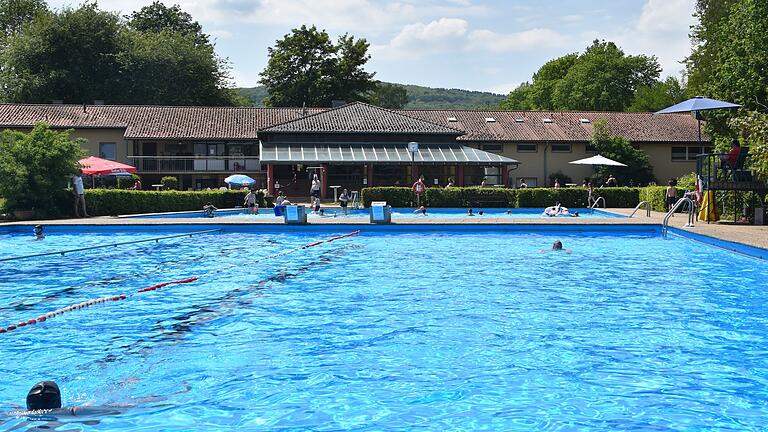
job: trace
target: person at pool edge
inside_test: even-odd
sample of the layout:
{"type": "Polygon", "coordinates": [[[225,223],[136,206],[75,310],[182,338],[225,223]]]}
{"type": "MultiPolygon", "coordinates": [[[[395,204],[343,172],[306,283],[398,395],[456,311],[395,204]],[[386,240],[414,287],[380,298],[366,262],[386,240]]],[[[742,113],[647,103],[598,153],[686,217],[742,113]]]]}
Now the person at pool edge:
{"type": "Polygon", "coordinates": [[[249,209],[252,214],[259,214],[259,207],[257,202],[257,198],[255,190],[249,190],[248,194],[244,197],[244,206],[249,209]]]}
{"type": "Polygon", "coordinates": [[[207,217],[212,218],[215,216],[215,210],[219,210],[209,202],[203,207],[204,212],[205,212],[207,217]]]}
{"type": "Polygon", "coordinates": [[[41,225],[35,225],[34,230],[35,239],[37,240],[41,240],[45,238],[44,231],[44,227],[41,225]]]}
{"type": "Polygon", "coordinates": [[[87,213],[86,207],[86,203],[84,193],[84,187],[82,178],[79,174],[75,174],[72,178],[74,201],[74,211],[76,217],[90,217],[87,213]],[[82,216],[79,214],[82,208],[82,216]]]}
{"type": "Polygon", "coordinates": [[[427,210],[425,206],[423,205],[412,212],[415,214],[419,213],[424,216],[427,216],[427,210]]]}
{"type": "Polygon", "coordinates": [[[350,199],[348,190],[345,188],[342,192],[338,199],[340,204],[341,210],[346,217],[347,213],[348,203],[349,199],[350,199]]]}

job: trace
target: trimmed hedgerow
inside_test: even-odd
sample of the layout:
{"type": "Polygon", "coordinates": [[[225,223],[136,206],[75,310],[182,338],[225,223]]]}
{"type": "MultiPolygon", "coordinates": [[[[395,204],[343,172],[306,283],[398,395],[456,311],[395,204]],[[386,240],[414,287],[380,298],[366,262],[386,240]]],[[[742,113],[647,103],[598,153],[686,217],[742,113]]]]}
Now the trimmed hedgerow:
{"type": "MultiPolygon", "coordinates": [[[[567,207],[588,207],[588,191],[584,188],[525,188],[521,189],[461,187],[451,188],[428,188],[422,198],[421,203],[431,207],[523,207],[534,208],[551,206],[558,202],[567,207]]],[[[415,195],[410,188],[402,187],[374,187],[362,189],[362,201],[365,206],[369,206],[372,201],[385,201],[394,207],[414,206],[416,201],[415,195]]],[[[628,208],[635,207],[640,200],[640,188],[602,188],[593,190],[593,198],[603,196],[607,207],[628,208]]]]}
{"type": "MultiPolygon", "coordinates": [[[[242,205],[247,191],[143,191],[112,189],[86,189],[85,195],[88,214],[96,216],[121,215],[130,214],[201,210],[205,204],[210,203],[219,208],[229,208],[242,205]]],[[[63,213],[72,216],[71,194],[59,200],[59,206],[63,213]]],[[[257,191],[259,206],[266,206],[263,192],[257,191]]]]}
{"type": "Polygon", "coordinates": [[[666,210],[666,186],[649,186],[641,189],[639,195],[639,201],[646,201],[650,203],[651,207],[654,211],[665,212],[666,210]]]}

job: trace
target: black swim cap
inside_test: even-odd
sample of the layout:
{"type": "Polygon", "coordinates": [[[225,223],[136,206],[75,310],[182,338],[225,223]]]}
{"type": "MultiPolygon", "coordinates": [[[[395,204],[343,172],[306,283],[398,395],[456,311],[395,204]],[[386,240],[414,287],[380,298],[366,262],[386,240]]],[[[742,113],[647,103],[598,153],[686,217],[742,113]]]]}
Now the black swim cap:
{"type": "Polygon", "coordinates": [[[60,391],[58,385],[52,381],[43,381],[34,385],[32,389],[28,393],[26,400],[27,409],[30,410],[53,409],[61,408],[62,405],[60,391]]]}

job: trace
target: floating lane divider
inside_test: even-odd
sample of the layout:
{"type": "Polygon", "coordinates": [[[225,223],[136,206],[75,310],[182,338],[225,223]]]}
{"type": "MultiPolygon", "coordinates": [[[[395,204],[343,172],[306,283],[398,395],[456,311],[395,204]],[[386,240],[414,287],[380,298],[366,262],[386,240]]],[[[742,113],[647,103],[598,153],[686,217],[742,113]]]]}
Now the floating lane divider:
{"type": "MultiPolygon", "coordinates": [[[[86,308],[93,305],[114,301],[122,301],[134,296],[136,294],[128,295],[121,294],[93,299],[68,306],[39,316],[40,317],[34,318],[4,327],[0,327],[0,334],[16,330],[31,325],[47,321],[49,319],[76,310],[86,308]]],[[[360,233],[360,229],[353,232],[333,237],[291,249],[276,254],[265,256],[254,261],[257,262],[289,254],[295,252],[356,235],[360,233]]],[[[191,283],[200,280],[198,276],[174,281],[164,282],[137,290],[136,293],[143,293],[153,291],[166,286],[174,284],[182,284],[191,283]]],[[[218,230],[195,232],[198,233],[209,232],[218,230]]]]}
{"type": "Polygon", "coordinates": [[[211,229],[213,230],[196,231],[187,233],[170,235],[145,239],[114,243],[85,247],[60,251],[50,252],[5,258],[0,258],[0,262],[33,258],[54,255],[62,255],[69,253],[90,250],[100,248],[112,247],[138,243],[156,241],[181,237],[190,237],[194,235],[223,231],[220,229],[211,229]]]}

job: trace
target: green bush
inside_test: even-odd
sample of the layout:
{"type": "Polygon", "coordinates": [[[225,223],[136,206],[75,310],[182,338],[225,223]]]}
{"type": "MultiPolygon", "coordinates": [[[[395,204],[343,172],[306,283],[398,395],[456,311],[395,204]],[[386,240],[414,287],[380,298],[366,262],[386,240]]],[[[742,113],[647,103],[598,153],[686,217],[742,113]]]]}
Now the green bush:
{"type": "MultiPolygon", "coordinates": [[[[639,201],[645,201],[651,204],[651,208],[655,211],[664,212],[666,211],[666,186],[649,186],[641,189],[639,195],[639,201]]],[[[680,197],[683,194],[679,193],[680,197]]]]}
{"type": "MultiPolygon", "coordinates": [[[[587,207],[588,190],[580,187],[568,188],[528,188],[518,189],[469,187],[437,188],[427,188],[421,203],[431,207],[526,207],[531,208],[546,207],[554,205],[558,202],[567,207],[587,207]]],[[[362,203],[368,207],[372,201],[385,201],[393,207],[406,207],[415,205],[415,195],[410,188],[400,187],[375,187],[362,189],[362,203]]],[[[633,208],[640,202],[640,188],[609,188],[593,189],[593,197],[603,196],[607,207],[624,208],[633,208]]]]}
{"type": "Polygon", "coordinates": [[[588,191],[584,188],[526,188],[517,190],[517,207],[527,207],[529,208],[553,206],[558,202],[567,207],[587,207],[588,191]]]}
{"type": "Polygon", "coordinates": [[[394,207],[408,207],[417,201],[416,200],[415,193],[409,187],[372,187],[368,188],[363,188],[361,192],[361,201],[363,205],[367,207],[370,206],[372,201],[385,201],[390,205],[394,207]]]}
{"type": "Polygon", "coordinates": [[[432,207],[494,207],[503,208],[515,206],[516,196],[514,189],[502,188],[456,187],[449,188],[430,188],[426,190],[425,195],[427,204],[432,207]]]}
{"type": "Polygon", "coordinates": [[[176,177],[172,176],[166,176],[162,178],[160,183],[164,186],[163,187],[164,190],[174,190],[178,189],[178,180],[176,177]]]}
{"type": "MultiPolygon", "coordinates": [[[[593,198],[596,199],[601,196],[604,197],[606,203],[606,207],[619,208],[634,208],[640,201],[640,192],[641,188],[627,187],[609,187],[607,188],[603,188],[593,189],[593,198]]],[[[603,206],[602,202],[598,205],[603,206]]]]}
{"type": "MultiPolygon", "coordinates": [[[[97,216],[122,215],[130,214],[200,210],[209,202],[219,208],[230,208],[242,205],[247,191],[143,191],[112,189],[86,189],[85,194],[88,213],[97,216]]],[[[71,216],[73,211],[72,196],[65,193],[57,197],[58,206],[63,214],[71,216]]],[[[260,206],[264,207],[266,204],[263,192],[257,190],[257,197],[260,206]]]]}

